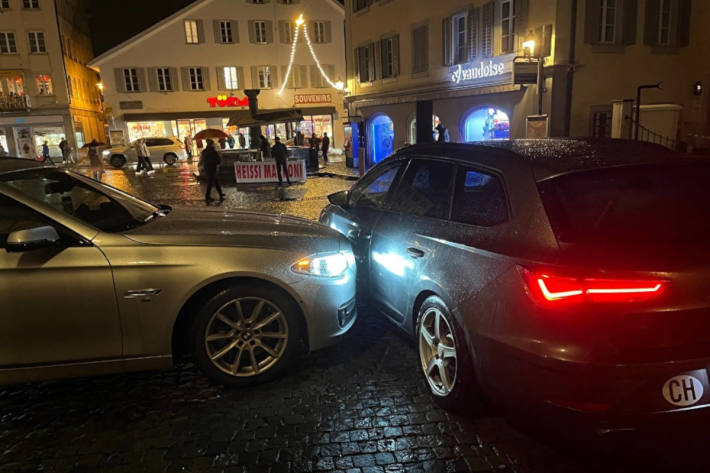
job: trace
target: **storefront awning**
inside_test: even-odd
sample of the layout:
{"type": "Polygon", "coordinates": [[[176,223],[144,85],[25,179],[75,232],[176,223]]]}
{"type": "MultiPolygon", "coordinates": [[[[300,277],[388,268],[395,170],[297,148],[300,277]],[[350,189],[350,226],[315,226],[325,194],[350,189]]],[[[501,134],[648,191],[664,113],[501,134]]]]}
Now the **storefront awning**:
{"type": "Polygon", "coordinates": [[[276,109],[274,110],[268,110],[260,112],[253,116],[248,110],[239,111],[230,113],[230,119],[228,125],[240,127],[259,126],[277,122],[283,122],[298,121],[302,120],[303,116],[301,109],[276,109]]]}

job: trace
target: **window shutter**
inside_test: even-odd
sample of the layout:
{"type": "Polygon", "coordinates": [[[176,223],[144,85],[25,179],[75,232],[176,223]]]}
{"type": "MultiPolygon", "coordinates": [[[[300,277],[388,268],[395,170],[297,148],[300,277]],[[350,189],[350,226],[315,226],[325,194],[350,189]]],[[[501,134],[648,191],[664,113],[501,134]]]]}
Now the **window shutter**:
{"type": "Polygon", "coordinates": [[[371,82],[377,79],[377,61],[376,54],[378,49],[375,42],[371,42],[368,46],[368,80],[371,82]]]}
{"type": "Polygon", "coordinates": [[[177,91],[179,87],[177,82],[178,82],[177,68],[172,68],[168,68],[168,70],[170,81],[170,91],[177,91]]]}
{"type": "Polygon", "coordinates": [[[636,43],[637,23],[638,13],[637,0],[623,0],[622,27],[621,35],[623,36],[622,40],[624,45],[632,45],[636,43]]]}
{"type": "Polygon", "coordinates": [[[196,20],[197,24],[198,34],[198,42],[200,43],[204,43],[205,41],[204,28],[204,24],[203,20],[196,20]]]}
{"type": "Polygon", "coordinates": [[[373,62],[374,72],[372,76],[374,80],[382,78],[382,58],[381,56],[382,52],[381,41],[377,41],[372,44],[374,53],[372,57],[373,57],[373,62]]]}
{"type": "Polygon", "coordinates": [[[218,66],[216,69],[217,85],[217,89],[220,91],[226,90],[226,86],[224,78],[224,66],[218,66]]]}
{"type": "Polygon", "coordinates": [[[480,24],[480,7],[475,8],[470,8],[468,12],[468,61],[471,61],[478,56],[480,24]]]}
{"type": "Polygon", "coordinates": [[[332,41],[332,29],[331,22],[326,20],[325,25],[325,42],[327,43],[331,43],[332,41]]]}
{"type": "Polygon", "coordinates": [[[521,43],[520,38],[525,38],[528,28],[529,0],[514,0],[515,10],[515,43],[513,46],[514,51],[517,51],[521,43]]]}
{"type": "Polygon", "coordinates": [[[311,65],[310,68],[311,83],[311,87],[316,88],[318,88],[322,87],[321,82],[321,77],[316,65],[311,65]]]}
{"type": "MultiPolygon", "coordinates": [[[[291,76],[289,76],[289,81],[286,85],[285,87],[288,88],[292,88],[291,83],[293,75],[295,66],[293,66],[291,72],[291,76]]],[[[280,69],[281,75],[284,79],[286,78],[286,74],[287,66],[281,66],[280,69]]],[[[280,88],[281,84],[278,84],[278,88],[280,88]]]]}
{"type": "Polygon", "coordinates": [[[185,91],[189,91],[191,90],[190,86],[189,69],[188,67],[182,67],[180,68],[181,78],[182,90],[185,91]]]}
{"type": "Polygon", "coordinates": [[[362,48],[358,47],[354,49],[354,61],[355,65],[354,67],[357,81],[361,83],[362,81],[360,72],[360,51],[361,49],[362,48]]]}
{"type": "Polygon", "coordinates": [[[233,43],[238,43],[240,42],[239,33],[239,22],[236,20],[230,20],[230,24],[232,33],[232,37],[233,43]]]}
{"type": "Polygon", "coordinates": [[[266,42],[270,44],[274,42],[273,33],[273,21],[267,20],[269,21],[265,21],[266,35],[266,42]]]}
{"type": "Polygon", "coordinates": [[[600,14],[601,10],[601,0],[586,0],[585,11],[584,35],[585,43],[591,44],[595,44],[599,43],[600,14]]]}
{"type": "MultiPolygon", "coordinates": [[[[393,76],[395,77],[399,76],[400,72],[400,68],[399,39],[399,33],[392,38],[393,48],[393,76]]],[[[332,81],[333,77],[330,76],[332,81]]]]}
{"type": "Polygon", "coordinates": [[[160,91],[158,82],[157,69],[156,67],[152,67],[147,69],[149,90],[152,92],[158,92],[160,91]]]}
{"type": "Polygon", "coordinates": [[[143,92],[147,91],[147,87],[145,73],[145,69],[141,68],[136,68],[137,77],[138,85],[138,91],[143,92]]]}
{"type": "Polygon", "coordinates": [[[298,68],[299,76],[298,74],[297,87],[300,88],[307,88],[308,84],[307,71],[307,67],[304,65],[299,65],[298,68]]]}
{"type": "Polygon", "coordinates": [[[331,64],[329,64],[323,66],[326,73],[330,79],[331,81],[336,82],[335,73],[335,66],[331,64]]]}
{"type": "Polygon", "coordinates": [[[482,15],[482,32],[481,36],[482,40],[482,44],[481,51],[483,56],[488,57],[493,56],[494,44],[494,34],[493,36],[494,28],[494,2],[489,2],[483,6],[482,15]]]}
{"type": "MultiPolygon", "coordinates": [[[[124,77],[123,68],[115,68],[114,71],[115,87],[117,92],[126,92],[125,81],[124,77]]],[[[78,94],[78,90],[74,93],[78,94]]]]}
{"type": "Polygon", "coordinates": [[[442,63],[444,66],[448,66],[452,64],[451,56],[452,57],[451,51],[452,47],[452,17],[447,17],[442,20],[442,56],[443,60],[442,63]]]}
{"type": "Polygon", "coordinates": [[[256,66],[251,66],[251,74],[252,88],[255,89],[259,89],[260,87],[258,77],[258,67],[256,66]]]}
{"type": "Polygon", "coordinates": [[[644,45],[655,46],[658,44],[658,29],[660,18],[660,0],[646,0],[645,10],[644,31],[644,45]]]}
{"type": "Polygon", "coordinates": [[[274,65],[269,65],[271,78],[271,84],[272,88],[276,88],[280,87],[278,68],[278,66],[274,65]]]}
{"type": "Polygon", "coordinates": [[[221,20],[214,20],[213,23],[214,40],[216,44],[222,43],[221,28],[221,20]]]}
{"type": "Polygon", "coordinates": [[[210,72],[208,67],[200,67],[201,73],[202,73],[203,83],[203,90],[207,91],[211,90],[210,79],[210,72]]]}
{"type": "Polygon", "coordinates": [[[237,78],[238,84],[237,84],[239,89],[243,90],[247,88],[246,86],[244,74],[244,70],[242,66],[237,66],[237,78]]]}
{"type": "Polygon", "coordinates": [[[674,41],[674,46],[679,47],[685,47],[689,45],[690,41],[690,35],[691,23],[690,19],[691,13],[691,0],[678,0],[678,11],[676,25],[676,33],[674,41]]]}
{"type": "Polygon", "coordinates": [[[283,20],[282,20],[278,22],[279,40],[279,42],[283,44],[287,44],[288,43],[287,38],[287,34],[288,22],[283,20]]]}
{"type": "Polygon", "coordinates": [[[255,35],[255,23],[253,20],[249,20],[248,22],[249,36],[249,42],[253,44],[256,42],[255,35]]]}

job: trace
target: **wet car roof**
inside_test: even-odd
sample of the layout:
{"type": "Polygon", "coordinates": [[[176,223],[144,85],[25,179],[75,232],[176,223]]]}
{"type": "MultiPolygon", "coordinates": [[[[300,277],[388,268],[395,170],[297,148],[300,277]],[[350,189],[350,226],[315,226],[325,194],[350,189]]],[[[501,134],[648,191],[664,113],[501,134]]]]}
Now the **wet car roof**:
{"type": "Polygon", "coordinates": [[[38,168],[42,167],[46,167],[46,165],[42,163],[30,159],[18,158],[4,157],[0,157],[0,174],[28,169],[38,168]]]}
{"type": "Polygon", "coordinates": [[[440,144],[434,143],[414,145],[401,150],[401,154],[412,154],[443,155],[474,162],[478,160],[473,151],[490,151],[491,147],[508,153],[498,153],[494,158],[507,166],[523,165],[532,167],[536,179],[540,180],[556,175],[577,171],[623,165],[665,163],[688,159],[658,144],[628,140],[591,138],[556,138],[554,139],[519,139],[458,144],[452,143],[440,144]]]}

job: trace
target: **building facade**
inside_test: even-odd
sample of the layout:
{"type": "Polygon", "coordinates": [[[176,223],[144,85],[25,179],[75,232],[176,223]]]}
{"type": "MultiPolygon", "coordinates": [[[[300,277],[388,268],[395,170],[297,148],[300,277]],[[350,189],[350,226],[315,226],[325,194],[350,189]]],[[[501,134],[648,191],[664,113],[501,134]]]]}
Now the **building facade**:
{"type": "Polygon", "coordinates": [[[343,138],[341,123],[344,111],[342,92],[333,87],[336,81],[345,81],[344,38],[344,9],[336,0],[198,0],[148,29],[94,59],[90,65],[101,73],[112,142],[131,141],[143,136],[193,136],[204,128],[223,129],[233,134],[239,131],[248,134],[248,128],[229,126],[230,119],[249,108],[245,89],[259,89],[258,106],[260,112],[299,108],[305,117],[302,123],[281,122],[264,128],[263,133],[270,138],[277,136],[289,139],[298,128],[308,137],[314,132],[320,137],[327,131],[336,146],[341,146],[343,138]],[[299,36],[294,48],[294,36],[298,26],[299,36]],[[295,23],[302,14],[303,23],[295,23]],[[308,32],[309,46],[303,30],[308,32]]]}
{"type": "Polygon", "coordinates": [[[633,102],[638,86],[663,82],[662,90],[644,90],[640,119],[642,139],[660,139],[670,147],[690,143],[691,135],[710,136],[707,92],[698,94],[698,85],[710,83],[710,62],[701,60],[704,45],[710,44],[707,29],[701,26],[710,19],[710,2],[693,0],[439,0],[434,9],[426,0],[346,0],[346,45],[348,57],[348,101],[350,117],[368,166],[379,161],[400,146],[438,137],[432,130],[441,122],[451,141],[463,142],[496,139],[548,136],[629,136],[635,116],[633,102]],[[537,65],[541,60],[543,65],[539,83],[537,65]],[[614,109],[619,116],[614,129],[614,109]]]}
{"type": "Polygon", "coordinates": [[[75,151],[92,139],[105,140],[105,132],[102,119],[100,94],[97,74],[85,65],[94,56],[88,30],[86,0],[0,0],[0,144],[11,155],[34,158],[41,154],[42,144],[48,141],[51,157],[62,157],[58,145],[64,136],[75,151]]]}

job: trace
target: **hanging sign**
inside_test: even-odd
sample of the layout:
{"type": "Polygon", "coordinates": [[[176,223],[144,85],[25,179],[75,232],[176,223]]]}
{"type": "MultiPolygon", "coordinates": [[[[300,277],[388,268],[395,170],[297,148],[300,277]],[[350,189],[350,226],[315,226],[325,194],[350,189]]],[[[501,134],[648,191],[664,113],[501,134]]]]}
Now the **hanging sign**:
{"type": "Polygon", "coordinates": [[[477,86],[498,85],[512,83],[513,61],[515,57],[515,53],[480,60],[464,64],[458,64],[449,68],[449,73],[450,81],[455,85],[473,85],[477,86]]]}
{"type": "MultiPolygon", "coordinates": [[[[267,183],[273,183],[278,182],[278,176],[275,161],[266,161],[262,162],[234,162],[236,184],[267,183]]],[[[301,158],[296,160],[288,160],[287,165],[290,180],[293,182],[302,182],[306,181],[306,162],[301,158]]],[[[284,175],[284,181],[286,180],[284,175]]]]}
{"type": "Polygon", "coordinates": [[[332,103],[332,98],[331,94],[295,94],[294,97],[294,105],[311,104],[315,104],[332,103]]]}
{"type": "Polygon", "coordinates": [[[207,100],[211,108],[224,107],[249,107],[249,101],[248,97],[240,98],[233,96],[218,96],[216,97],[208,97],[207,100]]]}

